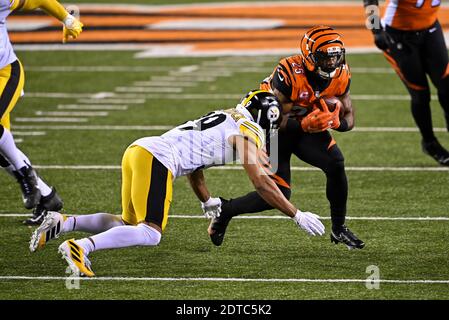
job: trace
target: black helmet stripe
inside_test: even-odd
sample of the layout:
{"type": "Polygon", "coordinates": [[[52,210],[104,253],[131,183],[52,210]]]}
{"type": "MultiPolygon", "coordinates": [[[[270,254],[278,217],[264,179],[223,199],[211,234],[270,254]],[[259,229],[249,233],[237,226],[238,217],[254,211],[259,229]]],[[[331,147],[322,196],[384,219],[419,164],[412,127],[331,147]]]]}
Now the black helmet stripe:
{"type": "Polygon", "coordinates": [[[305,34],[305,35],[307,38],[307,44],[309,44],[309,41],[312,41],[314,44],[317,38],[313,39],[313,36],[317,33],[323,32],[331,30],[335,30],[333,28],[329,27],[321,27],[323,28],[319,28],[311,32],[310,35],[305,34]]]}
{"type": "Polygon", "coordinates": [[[343,43],[342,41],[333,39],[333,40],[324,41],[324,42],[319,45],[318,46],[316,49],[316,51],[320,49],[322,47],[328,44],[335,43],[341,44],[343,47],[343,43]]]}

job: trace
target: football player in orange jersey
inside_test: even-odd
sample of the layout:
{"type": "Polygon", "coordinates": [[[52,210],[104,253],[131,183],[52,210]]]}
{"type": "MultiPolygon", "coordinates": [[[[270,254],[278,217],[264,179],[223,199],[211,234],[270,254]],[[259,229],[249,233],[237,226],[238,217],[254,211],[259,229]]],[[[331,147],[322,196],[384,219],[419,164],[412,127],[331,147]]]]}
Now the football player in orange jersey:
{"type": "MultiPolygon", "coordinates": [[[[285,117],[278,138],[279,142],[277,168],[270,175],[287,198],[291,196],[290,183],[290,160],[292,153],[303,161],[323,170],[327,177],[326,195],[329,202],[332,224],[331,240],[336,243],[344,243],[350,248],[363,248],[365,244],[345,226],[346,207],[348,192],[348,186],[344,163],[344,157],[328,129],[334,129],[340,131],[350,131],[354,125],[354,113],[349,93],[350,81],[350,72],[345,60],[345,49],[340,35],[329,26],[317,26],[307,31],[302,38],[300,46],[300,54],[282,59],[269,77],[261,82],[261,89],[270,90],[278,97],[283,106],[283,112],[289,113],[291,117],[285,117]],[[333,97],[340,102],[332,113],[323,99],[333,97]]],[[[257,212],[272,209],[255,191],[239,198],[227,200],[222,199],[221,216],[212,219],[208,231],[213,243],[218,246],[222,243],[227,226],[232,217],[240,214],[257,212]]],[[[262,158],[262,165],[269,166],[262,158]]]]}
{"type": "Polygon", "coordinates": [[[376,46],[383,51],[386,58],[395,70],[407,88],[411,96],[411,111],[416,124],[422,136],[422,148],[424,152],[432,157],[441,165],[449,166],[449,152],[442,146],[434,135],[430,105],[431,96],[427,74],[437,89],[439,102],[444,111],[447,128],[449,132],[449,72],[448,55],[442,29],[437,17],[437,13],[440,6],[441,0],[391,0],[387,1],[384,15],[381,24],[372,22],[379,21],[379,16],[375,14],[378,10],[378,0],[364,0],[364,7],[372,6],[367,11],[371,24],[376,46]]]}

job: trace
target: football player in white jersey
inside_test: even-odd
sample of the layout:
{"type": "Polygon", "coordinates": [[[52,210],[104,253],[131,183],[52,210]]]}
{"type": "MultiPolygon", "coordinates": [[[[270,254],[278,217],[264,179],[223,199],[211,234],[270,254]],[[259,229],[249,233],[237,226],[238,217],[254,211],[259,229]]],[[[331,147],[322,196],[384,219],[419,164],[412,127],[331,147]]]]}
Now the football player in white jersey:
{"type": "Polygon", "coordinates": [[[265,129],[269,133],[278,128],[281,121],[282,107],[277,98],[266,90],[250,91],[236,108],[211,112],[202,118],[187,122],[169,131],[161,136],[147,137],[136,140],[125,151],[122,161],[122,217],[104,213],[66,217],[57,212],[49,212],[41,225],[36,229],[31,238],[29,249],[33,252],[42,247],[50,240],[56,238],[61,234],[73,231],[85,231],[96,235],[78,240],[71,239],[64,242],[59,246],[59,251],[74,273],[89,276],[94,276],[88,257],[90,253],[97,250],[135,246],[154,246],[159,244],[162,232],[167,224],[168,212],[172,197],[172,183],[175,178],[186,175],[194,191],[201,202],[203,209],[213,217],[220,214],[220,199],[211,197],[204,179],[203,170],[213,166],[225,165],[238,157],[255,188],[266,201],[293,219],[299,227],[312,235],[324,235],[324,226],[315,214],[301,211],[289,202],[269,176],[265,174],[257,160],[258,152],[264,147],[266,138],[265,129]]]}
{"type": "Polygon", "coordinates": [[[24,205],[28,209],[34,209],[33,217],[25,221],[26,224],[38,224],[42,222],[44,210],[61,210],[62,202],[54,189],[46,184],[34,171],[29,160],[25,154],[17,148],[10,130],[10,114],[23,92],[24,82],[24,70],[13,49],[8,35],[6,19],[11,12],[17,10],[33,10],[39,8],[48,14],[63,22],[63,43],[69,38],[76,38],[82,30],[82,23],[66,11],[64,7],[55,0],[0,0],[0,125],[0,166],[17,179],[21,187],[24,205]]]}

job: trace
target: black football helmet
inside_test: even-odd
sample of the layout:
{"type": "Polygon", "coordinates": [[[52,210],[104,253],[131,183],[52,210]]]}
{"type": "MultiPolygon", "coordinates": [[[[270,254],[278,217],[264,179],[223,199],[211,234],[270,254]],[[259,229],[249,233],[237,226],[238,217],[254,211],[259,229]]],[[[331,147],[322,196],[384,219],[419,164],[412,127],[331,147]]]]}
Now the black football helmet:
{"type": "Polygon", "coordinates": [[[269,131],[274,130],[279,128],[282,118],[282,106],[280,102],[276,96],[272,93],[268,91],[264,90],[252,90],[244,97],[240,103],[240,106],[248,110],[252,117],[254,121],[258,124],[265,130],[269,131]]]}

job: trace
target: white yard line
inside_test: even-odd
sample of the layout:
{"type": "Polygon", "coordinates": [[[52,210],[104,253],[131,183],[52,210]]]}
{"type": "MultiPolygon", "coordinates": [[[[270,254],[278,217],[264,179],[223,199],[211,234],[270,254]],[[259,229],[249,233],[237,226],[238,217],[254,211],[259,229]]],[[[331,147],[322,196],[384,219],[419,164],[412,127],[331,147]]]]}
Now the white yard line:
{"type": "MultiPolygon", "coordinates": [[[[139,73],[168,72],[166,71],[177,72],[172,70],[173,67],[143,66],[27,66],[25,71],[36,72],[47,72],[51,73],[60,72],[82,72],[118,72],[139,73]]],[[[273,65],[260,66],[260,62],[253,62],[246,60],[239,61],[241,60],[227,62],[225,61],[207,61],[201,64],[200,69],[188,70],[178,69],[178,71],[191,72],[199,70],[207,72],[212,72],[211,74],[224,72],[227,74],[233,72],[266,73],[272,71],[276,62],[273,58],[272,60],[273,65]]],[[[379,74],[395,74],[395,71],[389,67],[351,67],[351,73],[359,73],[364,74],[368,73],[379,74]]]]}
{"type": "MultiPolygon", "coordinates": [[[[346,171],[378,172],[389,172],[393,171],[400,172],[449,172],[449,167],[382,167],[345,167],[346,171]]],[[[118,165],[34,165],[32,166],[38,169],[65,170],[119,170],[122,168],[118,165]]],[[[234,170],[239,171],[243,170],[243,167],[238,165],[226,165],[228,166],[213,167],[208,170],[234,170]]],[[[321,171],[321,169],[312,167],[301,167],[293,166],[290,171],[321,171]]]]}
{"type": "Polygon", "coordinates": [[[154,92],[159,93],[159,92],[174,93],[179,93],[183,91],[183,88],[177,87],[144,87],[133,86],[129,87],[116,87],[115,90],[117,92],[122,92],[126,93],[129,92],[142,93],[146,93],[150,92],[150,93],[154,92]]]}
{"type": "Polygon", "coordinates": [[[134,85],[138,87],[193,87],[197,85],[198,84],[194,82],[196,81],[188,82],[180,82],[175,80],[168,82],[170,81],[165,82],[154,80],[156,81],[138,81],[134,82],[134,85]]]}
{"type": "MultiPolygon", "coordinates": [[[[131,126],[117,125],[93,125],[71,126],[64,125],[58,126],[50,126],[44,125],[40,126],[34,125],[15,125],[14,128],[16,129],[29,130],[131,130],[140,130],[153,131],[170,130],[175,126],[165,125],[142,126],[136,125],[131,126]]],[[[418,132],[418,129],[415,127],[356,127],[350,132],[387,132],[391,133],[412,132],[418,132]]],[[[446,128],[438,127],[433,129],[436,132],[447,132],[446,128]]]]}
{"type": "Polygon", "coordinates": [[[248,278],[204,277],[94,277],[90,278],[86,277],[67,277],[45,276],[9,276],[5,275],[0,277],[0,281],[17,280],[50,281],[50,280],[59,281],[74,280],[97,281],[150,282],[160,281],[169,282],[223,282],[255,282],[288,283],[364,283],[403,284],[449,284],[449,280],[441,279],[442,280],[419,279],[380,279],[375,281],[364,279],[318,279],[296,278],[248,278]]]}
{"type": "Polygon", "coordinates": [[[109,113],[104,111],[94,111],[90,112],[88,111],[80,112],[76,112],[56,111],[36,111],[35,114],[37,116],[66,116],[73,117],[71,116],[91,117],[104,117],[109,115],[109,113]]]}
{"type": "MultiPolygon", "coordinates": [[[[389,217],[377,216],[355,217],[347,216],[346,219],[349,220],[374,221],[449,221],[449,217],[440,216],[436,217],[413,217],[409,216],[407,217],[403,216],[389,217]]],[[[292,219],[286,216],[276,215],[243,215],[239,216],[233,217],[233,219],[251,220],[287,220],[292,219]]],[[[168,218],[173,219],[207,219],[202,215],[176,214],[170,214],[168,218]]],[[[27,217],[33,214],[17,213],[0,213],[0,218],[4,218],[27,217]]],[[[321,220],[330,220],[330,217],[320,217],[321,220]]]]}
{"type": "MultiPolygon", "coordinates": [[[[100,104],[98,105],[105,104],[111,104],[115,105],[116,104],[120,105],[125,104],[141,104],[145,103],[145,99],[144,98],[136,99],[123,99],[123,95],[118,95],[117,98],[100,98],[82,99],[78,99],[78,103],[95,104],[100,104]]],[[[118,94],[113,94],[116,95],[118,94]]]]}
{"type": "Polygon", "coordinates": [[[57,109],[62,110],[120,110],[127,110],[129,106],[125,105],[94,105],[74,104],[61,104],[57,106],[57,109]]]}
{"type": "MultiPolygon", "coordinates": [[[[25,96],[35,98],[53,98],[57,99],[66,98],[78,98],[79,103],[109,103],[130,104],[138,102],[128,102],[134,100],[143,101],[138,103],[145,103],[144,98],[157,98],[167,100],[183,100],[187,99],[196,100],[238,100],[242,97],[242,93],[216,94],[187,93],[183,94],[147,94],[139,95],[133,94],[125,95],[127,94],[108,93],[108,98],[100,98],[94,99],[95,93],[66,93],[36,92],[27,92],[25,96]],[[136,97],[141,99],[131,99],[136,97]],[[129,96],[130,100],[127,99],[129,96]]],[[[351,95],[352,100],[384,101],[407,101],[411,99],[409,95],[392,94],[388,95],[367,94],[351,95]]],[[[186,81],[187,78],[182,77],[168,77],[164,78],[164,81],[170,81],[170,79],[178,79],[178,81],[186,81]]],[[[432,99],[436,100],[438,95],[432,95],[432,99]]],[[[129,89],[134,87],[125,87],[129,89]]],[[[192,81],[195,81],[193,77],[192,81]]]]}
{"type": "Polygon", "coordinates": [[[22,131],[17,131],[13,130],[13,135],[16,136],[41,136],[46,135],[46,132],[44,131],[28,131],[30,132],[22,131]]]}
{"type": "Polygon", "coordinates": [[[26,117],[28,118],[19,117],[14,119],[15,122],[55,122],[59,123],[63,122],[68,123],[79,123],[88,122],[88,119],[84,118],[63,118],[57,117],[53,118],[47,117],[38,117],[34,118],[26,117]]]}

